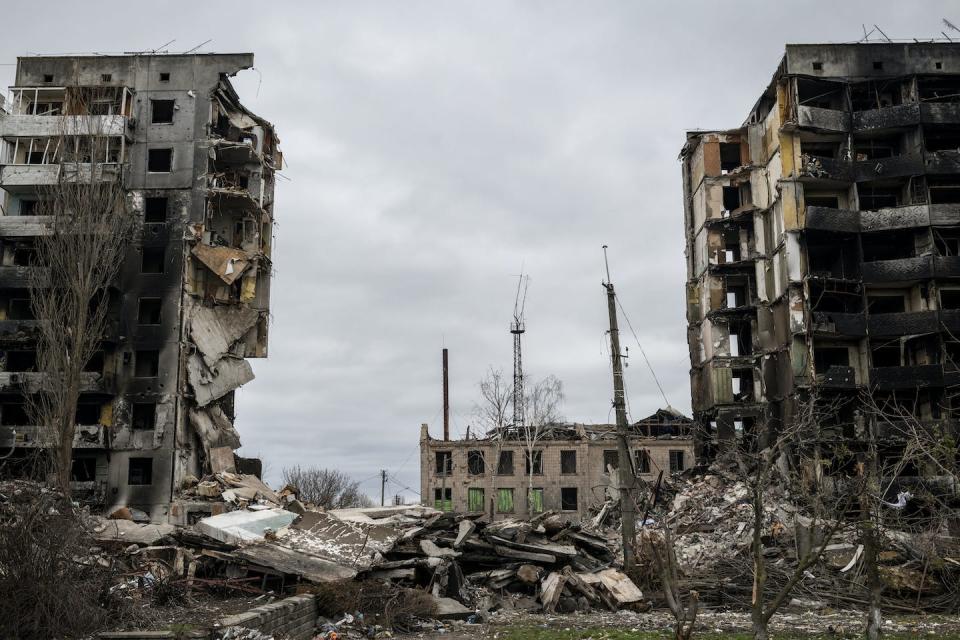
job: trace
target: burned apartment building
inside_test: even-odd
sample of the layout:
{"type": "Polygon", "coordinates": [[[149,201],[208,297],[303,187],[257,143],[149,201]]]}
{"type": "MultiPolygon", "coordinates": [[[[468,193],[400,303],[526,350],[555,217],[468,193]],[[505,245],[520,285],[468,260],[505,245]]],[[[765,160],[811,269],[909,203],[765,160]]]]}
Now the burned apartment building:
{"type": "Polygon", "coordinates": [[[23,396],[37,385],[36,326],[29,298],[27,270],[39,268],[31,259],[35,239],[49,229],[47,218],[36,215],[36,203],[61,177],[56,144],[72,130],[61,122],[92,121],[108,142],[102,162],[104,179],[121,180],[135,228],[110,297],[109,328],[100,353],[90,364],[78,410],[72,476],[75,494],[104,507],[121,503],[147,512],[154,521],[186,522],[206,508],[177,499],[183,479],[235,466],[233,450],[241,444],[233,424],[234,390],[254,377],[247,358],[267,357],[274,177],[282,162],[273,125],[243,107],[228,78],[253,65],[253,54],[234,54],[33,56],[18,58],[15,82],[0,118],[0,189],[3,196],[0,237],[0,449],[8,472],[16,472],[16,461],[48,446],[51,435],[30,421],[23,396]]]}
{"type": "Polygon", "coordinates": [[[941,421],[957,415],[960,347],[960,43],[863,44],[789,45],[776,73],[740,128],[689,132],[682,151],[687,267],[687,313],[694,417],[705,453],[735,442],[753,443],[777,428],[797,423],[801,401],[830,407],[826,414],[817,414],[817,426],[826,436],[854,438],[856,411],[868,404],[895,407],[922,421],[941,421]]]}
{"type": "MultiPolygon", "coordinates": [[[[601,506],[617,483],[618,458],[615,426],[578,424],[551,425],[537,429],[535,438],[524,437],[524,428],[504,427],[481,438],[449,439],[432,439],[425,423],[420,434],[421,499],[424,504],[442,510],[463,513],[484,513],[494,520],[535,515],[544,511],[557,511],[574,522],[589,516],[592,508],[601,506]]],[[[682,471],[694,465],[694,448],[690,432],[691,420],[672,409],[663,409],[631,425],[630,447],[637,476],[648,482],[655,482],[661,471],[666,474],[682,471]]]]}

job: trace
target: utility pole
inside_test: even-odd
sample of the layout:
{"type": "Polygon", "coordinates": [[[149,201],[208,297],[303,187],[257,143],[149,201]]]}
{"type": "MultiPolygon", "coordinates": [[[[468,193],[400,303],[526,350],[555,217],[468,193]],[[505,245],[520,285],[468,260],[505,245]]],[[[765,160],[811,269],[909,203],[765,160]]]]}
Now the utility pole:
{"type": "Polygon", "coordinates": [[[448,442],[450,438],[449,427],[449,403],[448,368],[448,349],[444,347],[442,351],[443,405],[443,440],[448,442]]]}
{"type": "Polygon", "coordinates": [[[613,403],[615,407],[618,457],[618,472],[622,535],[625,571],[630,572],[635,566],[634,546],[636,538],[636,504],[634,492],[635,483],[630,456],[628,426],[626,412],[622,357],[620,350],[616,308],[616,295],[610,277],[607,256],[607,245],[603,245],[606,274],[606,281],[603,285],[607,293],[610,343],[613,373],[614,395],[613,403]]]}
{"type": "Polygon", "coordinates": [[[385,488],[387,481],[387,470],[380,470],[381,480],[381,506],[385,506],[385,488]]]}

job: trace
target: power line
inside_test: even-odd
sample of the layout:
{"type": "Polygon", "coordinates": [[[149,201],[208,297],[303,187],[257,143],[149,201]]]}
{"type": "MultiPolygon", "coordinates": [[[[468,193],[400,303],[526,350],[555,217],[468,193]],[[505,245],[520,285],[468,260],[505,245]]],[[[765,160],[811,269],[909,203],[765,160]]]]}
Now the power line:
{"type": "Polygon", "coordinates": [[[660,382],[642,346],[625,310],[620,301],[619,296],[616,296],[616,301],[632,334],[636,341],[642,356],[656,384],[663,399],[666,404],[666,408],[672,407],[667,398],[660,382]]]}

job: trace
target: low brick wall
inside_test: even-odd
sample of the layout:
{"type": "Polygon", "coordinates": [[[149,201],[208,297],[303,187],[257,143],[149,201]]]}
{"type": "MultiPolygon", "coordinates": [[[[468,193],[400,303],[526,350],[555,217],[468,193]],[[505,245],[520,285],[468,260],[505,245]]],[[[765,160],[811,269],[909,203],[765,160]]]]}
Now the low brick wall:
{"type": "Polygon", "coordinates": [[[259,606],[244,613],[226,617],[219,621],[221,627],[237,626],[257,630],[265,634],[272,635],[279,640],[309,640],[313,638],[315,625],[319,612],[315,596],[305,594],[290,597],[276,602],[259,606]]]}
{"type": "MultiPolygon", "coordinates": [[[[218,640],[220,636],[220,629],[233,626],[254,629],[268,635],[272,635],[278,640],[309,640],[314,637],[315,624],[319,614],[315,596],[306,594],[290,597],[276,602],[259,606],[244,613],[226,617],[218,621],[218,629],[192,630],[185,637],[193,639],[218,640]]],[[[127,631],[125,632],[102,632],[96,637],[102,640],[164,640],[176,637],[169,631],[127,631]]]]}

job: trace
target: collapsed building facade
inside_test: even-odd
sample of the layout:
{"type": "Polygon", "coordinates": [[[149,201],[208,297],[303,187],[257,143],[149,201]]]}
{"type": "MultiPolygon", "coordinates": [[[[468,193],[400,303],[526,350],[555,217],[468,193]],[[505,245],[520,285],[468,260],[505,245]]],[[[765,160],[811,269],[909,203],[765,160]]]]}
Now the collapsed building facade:
{"type": "Polygon", "coordinates": [[[687,269],[687,312],[694,418],[705,454],[736,442],[750,441],[798,419],[798,402],[811,397],[824,398],[832,407],[819,423],[822,433],[848,440],[855,435],[855,413],[865,402],[894,407],[922,422],[946,421],[960,409],[955,387],[960,378],[960,143],[960,43],[865,44],[789,45],[776,73],[741,127],[729,130],[689,132],[682,153],[687,269]]]}
{"type": "Polygon", "coordinates": [[[144,510],[155,521],[185,522],[210,513],[210,505],[178,500],[177,491],[185,477],[234,468],[240,440],[233,426],[235,389],[254,378],[247,358],[267,357],[274,177],[282,162],[273,125],[243,107],[228,78],[253,65],[253,54],[40,56],[18,58],[15,84],[0,118],[0,184],[3,214],[0,223],[0,450],[10,464],[47,446],[52,436],[31,422],[23,400],[38,378],[36,359],[37,319],[32,315],[27,275],[35,239],[48,229],[46,217],[35,215],[39,198],[61,178],[55,143],[65,118],[93,121],[108,141],[103,173],[122,182],[135,227],[111,300],[108,331],[100,355],[91,362],[78,408],[72,479],[75,493],[94,504],[124,504],[144,510]],[[73,99],[80,92],[98,97],[92,102],[73,99]]]}
{"type": "MultiPolygon", "coordinates": [[[[610,498],[617,484],[618,457],[615,425],[564,424],[541,427],[506,427],[489,433],[486,437],[455,440],[430,438],[428,425],[422,425],[420,439],[421,501],[439,510],[463,513],[485,513],[495,520],[509,519],[521,515],[532,516],[545,511],[558,511],[573,522],[583,519],[610,498]]],[[[671,409],[662,409],[654,414],[631,425],[629,444],[637,476],[648,482],[655,482],[660,474],[682,471],[695,465],[690,419],[671,409]]]]}

